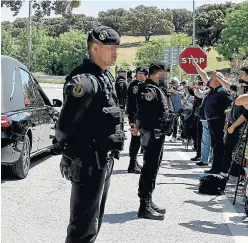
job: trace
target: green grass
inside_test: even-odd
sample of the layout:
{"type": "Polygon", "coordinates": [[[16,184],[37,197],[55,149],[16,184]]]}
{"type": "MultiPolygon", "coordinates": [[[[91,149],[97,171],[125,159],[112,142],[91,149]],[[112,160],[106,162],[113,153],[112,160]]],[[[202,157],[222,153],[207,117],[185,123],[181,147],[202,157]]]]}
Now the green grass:
{"type": "Polygon", "coordinates": [[[117,63],[118,67],[121,63],[125,62],[129,64],[131,69],[132,68],[134,67],[133,63],[135,62],[135,58],[137,49],[137,47],[131,47],[129,48],[119,48],[118,53],[117,63]]]}
{"type": "MultiPolygon", "coordinates": [[[[118,52],[117,65],[119,65],[124,62],[128,63],[130,66],[130,68],[134,68],[133,62],[134,63],[135,62],[135,58],[137,50],[137,47],[130,47],[126,48],[120,48],[118,52]]],[[[208,54],[208,67],[205,69],[208,70],[215,69],[213,70],[227,68],[229,67],[229,65],[228,61],[218,62],[216,58],[216,57],[220,56],[216,50],[211,50],[208,54]]],[[[126,43],[139,42],[139,41],[143,42],[145,41],[145,37],[141,36],[135,37],[137,36],[122,36],[121,39],[121,43],[126,43]]],[[[168,38],[171,36],[166,35],[163,35],[159,36],[152,36],[150,40],[155,40],[163,38],[168,38]]]]}
{"type": "Polygon", "coordinates": [[[39,78],[38,81],[41,83],[45,83],[60,84],[64,84],[65,80],[57,80],[51,79],[53,80],[49,79],[43,79],[39,78]]]}
{"type": "MultiPolygon", "coordinates": [[[[122,36],[121,39],[121,44],[128,43],[139,42],[143,42],[145,41],[145,37],[143,36],[122,36]]],[[[157,40],[163,38],[170,38],[170,35],[156,35],[158,36],[154,35],[156,36],[151,36],[150,39],[150,41],[155,40],[157,40]]]]}
{"type": "Polygon", "coordinates": [[[229,68],[230,66],[228,62],[229,61],[225,61],[219,62],[217,61],[216,57],[219,57],[219,55],[217,51],[213,49],[213,51],[212,49],[208,55],[208,65],[206,69],[207,71],[212,69],[213,70],[217,70],[225,68],[229,68]]]}
{"type": "Polygon", "coordinates": [[[36,77],[42,75],[46,75],[42,72],[37,72],[32,74],[36,77]]]}

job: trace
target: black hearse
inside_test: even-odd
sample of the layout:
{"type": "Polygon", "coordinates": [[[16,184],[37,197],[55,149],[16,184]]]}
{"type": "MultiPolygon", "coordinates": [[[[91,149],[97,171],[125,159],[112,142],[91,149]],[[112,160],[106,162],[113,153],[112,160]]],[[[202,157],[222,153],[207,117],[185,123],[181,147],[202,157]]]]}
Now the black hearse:
{"type": "Polygon", "coordinates": [[[58,118],[59,112],[53,107],[60,107],[62,104],[61,100],[53,99],[52,104],[38,83],[26,67],[21,63],[15,59],[2,55],[1,58],[1,164],[10,166],[14,175],[19,178],[24,178],[27,176],[30,166],[30,157],[31,157],[48,149],[52,149],[52,140],[55,134],[54,125],[58,118]]]}

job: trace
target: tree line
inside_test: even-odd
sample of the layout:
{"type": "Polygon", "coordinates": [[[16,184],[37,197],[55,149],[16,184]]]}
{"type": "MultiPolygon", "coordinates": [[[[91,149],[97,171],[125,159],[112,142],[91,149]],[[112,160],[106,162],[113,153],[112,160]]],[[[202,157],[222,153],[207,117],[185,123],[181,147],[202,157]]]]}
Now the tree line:
{"type": "MultiPolygon", "coordinates": [[[[193,21],[193,16],[192,12],[186,9],[160,9],[156,7],[151,7],[142,5],[126,10],[122,8],[103,11],[99,12],[97,18],[80,14],[69,14],[79,1],[70,1],[69,9],[65,4],[69,1],[34,1],[33,7],[35,11],[34,17],[32,18],[34,27],[42,25],[47,31],[48,36],[56,37],[72,29],[81,31],[86,34],[95,24],[101,24],[109,26],[113,28],[121,35],[143,35],[148,42],[151,35],[179,33],[184,33],[192,37],[193,21]],[[45,18],[42,16],[49,16],[52,10],[61,15],[65,18],[45,18]],[[54,4],[50,7],[51,2],[54,4]]],[[[228,2],[224,4],[209,4],[200,6],[196,10],[196,34],[197,44],[202,47],[209,46],[213,46],[218,41],[221,32],[226,26],[226,15],[231,8],[239,9],[241,5],[228,2]]],[[[13,37],[18,37],[23,29],[27,28],[28,22],[27,18],[18,18],[14,22],[2,21],[2,30],[6,30],[10,31],[13,37]]],[[[22,1],[1,1],[2,6],[8,6],[6,2],[12,4],[12,8],[14,15],[18,15],[18,8],[22,1]]]]}
{"type": "MultiPolygon", "coordinates": [[[[48,74],[64,75],[69,73],[72,68],[82,62],[83,54],[87,53],[86,44],[86,34],[94,25],[99,24],[107,25],[117,30],[120,35],[143,35],[146,41],[138,48],[135,63],[145,65],[149,62],[151,58],[162,58],[163,54],[163,48],[175,45],[188,45],[192,44],[191,40],[192,32],[192,12],[185,9],[159,9],[156,7],[148,7],[141,5],[133,9],[128,10],[122,9],[112,9],[100,12],[97,18],[82,15],[75,15],[64,13],[62,18],[43,18],[44,12],[49,11],[40,9],[33,19],[32,46],[32,71],[42,71],[48,74]],[[151,35],[156,35],[158,34],[173,34],[170,40],[149,41],[151,35]]],[[[224,59],[230,60],[237,59],[245,60],[248,56],[248,17],[248,1],[241,4],[226,3],[222,4],[204,5],[198,8],[196,12],[196,34],[197,44],[204,48],[215,46],[224,59]]],[[[28,21],[24,18],[19,18],[12,22],[2,22],[2,44],[1,48],[2,54],[14,57],[26,64],[27,63],[28,33],[27,27],[28,21]]],[[[60,13],[66,11],[58,4],[60,13]]],[[[53,5],[53,11],[56,9],[53,5]]],[[[8,2],[14,3],[11,1],[3,1],[8,2]]]]}

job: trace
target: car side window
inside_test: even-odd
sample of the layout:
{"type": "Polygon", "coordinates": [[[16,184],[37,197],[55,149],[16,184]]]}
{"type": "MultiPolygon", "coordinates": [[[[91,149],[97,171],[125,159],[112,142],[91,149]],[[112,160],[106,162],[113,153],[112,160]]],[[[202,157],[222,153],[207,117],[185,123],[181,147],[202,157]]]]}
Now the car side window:
{"type": "Polygon", "coordinates": [[[44,92],[38,84],[36,84],[35,79],[32,75],[31,77],[35,85],[36,90],[38,94],[37,97],[39,97],[42,101],[44,104],[44,105],[51,106],[51,103],[48,98],[45,94],[44,92]]]}
{"type": "Polygon", "coordinates": [[[45,106],[45,103],[40,93],[36,84],[34,84],[34,89],[36,97],[37,103],[39,106],[45,106]]]}
{"type": "Polygon", "coordinates": [[[36,97],[34,89],[34,84],[31,79],[30,76],[30,74],[26,71],[20,68],[20,72],[23,88],[24,98],[24,102],[26,107],[31,106],[33,106],[37,104],[36,99],[36,97]]]}
{"type": "Polygon", "coordinates": [[[30,78],[32,83],[33,83],[34,90],[36,97],[36,102],[39,107],[44,106],[45,106],[45,102],[41,94],[40,93],[38,86],[34,81],[32,75],[30,78]]]}

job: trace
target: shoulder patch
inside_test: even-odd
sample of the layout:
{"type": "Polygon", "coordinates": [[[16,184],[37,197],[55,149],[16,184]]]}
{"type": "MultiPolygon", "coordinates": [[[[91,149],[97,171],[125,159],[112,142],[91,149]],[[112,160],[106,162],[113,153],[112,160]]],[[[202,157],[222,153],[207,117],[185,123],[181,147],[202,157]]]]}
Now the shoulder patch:
{"type": "Polygon", "coordinates": [[[145,95],[145,99],[148,101],[152,101],[155,97],[154,94],[150,93],[146,93],[145,95]]]}
{"type": "Polygon", "coordinates": [[[134,86],[133,89],[133,94],[137,94],[138,92],[138,86],[134,86]]]}
{"type": "Polygon", "coordinates": [[[71,82],[68,83],[68,86],[71,86],[71,94],[76,97],[81,97],[87,92],[91,92],[91,90],[94,90],[94,94],[98,92],[98,80],[94,75],[87,73],[81,73],[83,74],[79,74],[72,77],[71,82]]]}
{"type": "Polygon", "coordinates": [[[146,87],[146,92],[142,92],[141,95],[143,98],[144,99],[147,101],[151,101],[157,97],[156,94],[156,90],[155,90],[152,88],[150,88],[146,87]]]}
{"type": "Polygon", "coordinates": [[[82,97],[84,94],[84,89],[82,84],[76,83],[78,84],[75,84],[72,88],[72,95],[75,97],[82,97]]]}

